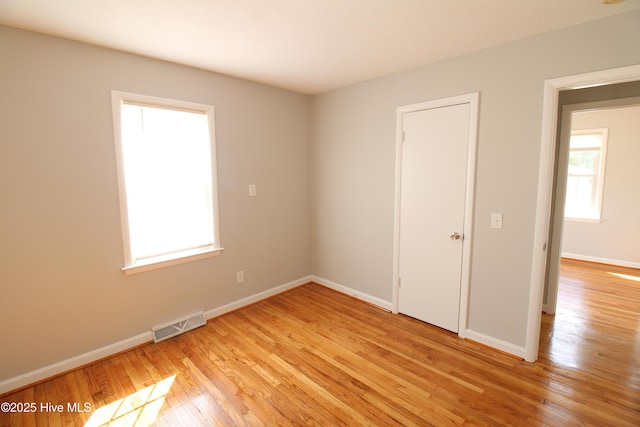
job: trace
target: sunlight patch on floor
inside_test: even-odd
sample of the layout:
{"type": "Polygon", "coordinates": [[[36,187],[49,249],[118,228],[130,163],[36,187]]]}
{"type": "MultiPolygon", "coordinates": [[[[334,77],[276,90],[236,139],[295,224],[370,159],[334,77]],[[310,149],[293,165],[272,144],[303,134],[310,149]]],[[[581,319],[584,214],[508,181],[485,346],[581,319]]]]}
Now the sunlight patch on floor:
{"type": "Polygon", "coordinates": [[[85,423],[84,427],[113,427],[117,426],[128,427],[138,427],[149,426],[154,424],[166,397],[176,376],[174,375],[136,392],[98,409],[94,412],[89,420],[85,423]]]}
{"type": "Polygon", "coordinates": [[[608,274],[621,278],[638,282],[640,282],[640,277],[638,276],[629,275],[618,273],[608,272],[608,274]]]}

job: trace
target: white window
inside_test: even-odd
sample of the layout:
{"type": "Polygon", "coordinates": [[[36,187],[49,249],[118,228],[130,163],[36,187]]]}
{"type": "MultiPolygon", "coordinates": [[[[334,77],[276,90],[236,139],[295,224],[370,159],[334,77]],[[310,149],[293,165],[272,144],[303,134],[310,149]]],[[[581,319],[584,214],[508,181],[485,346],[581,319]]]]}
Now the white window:
{"type": "Polygon", "coordinates": [[[565,218],[572,219],[600,221],[605,169],[605,160],[608,131],[606,128],[575,131],[571,133],[566,195],[565,210],[565,218]]]}
{"type": "Polygon", "coordinates": [[[214,125],[214,111],[212,106],[113,91],[112,97],[125,259],[124,271],[129,274],[217,255],[220,251],[218,223],[214,125]]]}

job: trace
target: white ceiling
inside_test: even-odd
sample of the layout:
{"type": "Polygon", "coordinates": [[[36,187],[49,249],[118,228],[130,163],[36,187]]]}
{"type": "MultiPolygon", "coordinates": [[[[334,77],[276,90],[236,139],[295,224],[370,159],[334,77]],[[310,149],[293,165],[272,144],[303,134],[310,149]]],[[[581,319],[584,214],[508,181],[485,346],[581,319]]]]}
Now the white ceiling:
{"type": "Polygon", "coordinates": [[[519,39],[640,8],[640,0],[628,0],[618,4],[604,5],[602,0],[0,0],[0,23],[25,29],[179,63],[260,82],[308,94],[319,93],[519,39]]]}

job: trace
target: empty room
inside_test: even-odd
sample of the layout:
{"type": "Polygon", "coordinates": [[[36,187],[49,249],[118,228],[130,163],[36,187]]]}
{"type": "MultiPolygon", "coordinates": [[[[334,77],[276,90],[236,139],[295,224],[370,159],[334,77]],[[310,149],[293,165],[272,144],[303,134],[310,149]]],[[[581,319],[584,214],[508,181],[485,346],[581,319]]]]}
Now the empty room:
{"type": "Polygon", "coordinates": [[[640,0],[449,1],[427,0],[164,0],[160,1],[4,0],[0,2],[0,317],[0,426],[287,425],[605,425],[640,425],[640,203],[636,194],[640,176],[640,0]]]}

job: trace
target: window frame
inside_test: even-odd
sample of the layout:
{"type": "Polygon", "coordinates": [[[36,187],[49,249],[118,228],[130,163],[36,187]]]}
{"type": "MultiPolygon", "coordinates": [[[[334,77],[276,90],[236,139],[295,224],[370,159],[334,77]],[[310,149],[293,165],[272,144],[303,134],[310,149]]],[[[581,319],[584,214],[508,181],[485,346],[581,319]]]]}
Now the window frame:
{"type": "MultiPolygon", "coordinates": [[[[565,220],[581,222],[602,222],[602,204],[604,189],[604,182],[606,166],[606,157],[608,138],[608,128],[593,128],[589,129],[572,130],[570,137],[584,135],[600,135],[601,139],[601,144],[599,149],[600,153],[600,158],[597,170],[597,177],[593,181],[592,196],[595,200],[593,209],[594,215],[585,215],[581,216],[575,215],[568,216],[566,213],[566,199],[565,202],[565,220]]],[[[576,149],[572,149],[570,140],[569,145],[568,160],[572,151],[588,151],[584,148],[576,149]]],[[[568,189],[568,184],[570,176],[568,168],[567,171],[567,181],[566,186],[568,189]]]]}
{"type": "Polygon", "coordinates": [[[167,267],[216,256],[220,254],[223,249],[220,243],[218,187],[216,153],[215,122],[214,106],[159,97],[112,90],[111,94],[118,183],[122,237],[123,241],[124,265],[121,270],[127,274],[133,274],[167,267]],[[177,251],[162,255],[140,260],[134,259],[131,248],[130,229],[127,193],[125,175],[121,113],[123,104],[131,104],[164,109],[199,113],[206,115],[209,132],[211,178],[211,210],[213,218],[213,243],[196,249],[177,251]]]}

